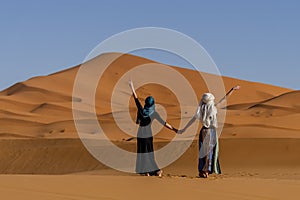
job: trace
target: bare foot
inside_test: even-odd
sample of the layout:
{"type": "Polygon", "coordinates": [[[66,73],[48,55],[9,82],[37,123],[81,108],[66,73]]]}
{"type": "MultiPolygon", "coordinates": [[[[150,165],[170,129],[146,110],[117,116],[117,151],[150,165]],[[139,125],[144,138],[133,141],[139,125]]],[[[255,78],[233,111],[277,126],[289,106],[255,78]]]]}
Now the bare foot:
{"type": "Polygon", "coordinates": [[[162,177],[162,175],[163,171],[161,169],[158,173],[157,171],[157,176],[162,177]]]}
{"type": "Polygon", "coordinates": [[[209,173],[205,172],[201,171],[203,172],[199,172],[199,177],[204,178],[208,178],[208,174],[209,173]]]}
{"type": "Polygon", "coordinates": [[[205,174],[206,177],[204,178],[208,178],[209,177],[209,173],[207,171],[205,174]]]}

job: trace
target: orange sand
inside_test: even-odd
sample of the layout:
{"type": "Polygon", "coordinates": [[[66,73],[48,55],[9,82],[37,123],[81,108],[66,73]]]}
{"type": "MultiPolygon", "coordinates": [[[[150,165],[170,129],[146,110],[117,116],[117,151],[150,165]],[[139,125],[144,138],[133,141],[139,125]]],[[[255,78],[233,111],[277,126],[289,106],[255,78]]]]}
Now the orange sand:
{"type": "MultiPolygon", "coordinates": [[[[86,150],[79,139],[74,125],[72,113],[72,93],[74,80],[79,66],[43,77],[38,77],[16,84],[0,93],[0,173],[5,174],[44,174],[42,175],[0,175],[0,194],[8,199],[66,199],[136,199],[148,190],[146,199],[193,199],[203,197],[211,197],[215,199],[298,199],[300,186],[300,92],[274,86],[235,79],[227,77],[222,77],[227,90],[238,84],[242,89],[232,95],[228,101],[226,122],[220,140],[220,158],[223,175],[211,177],[207,180],[195,178],[197,174],[197,139],[180,159],[164,169],[164,175],[162,179],[154,177],[141,177],[112,170],[95,160],[86,150]],[[68,175],[54,176],[53,174],[70,174],[68,175]]],[[[138,65],[156,62],[130,55],[123,55],[110,66],[100,81],[96,96],[96,109],[99,121],[105,130],[109,130],[108,137],[121,147],[131,151],[135,151],[135,140],[120,130],[113,121],[110,104],[111,91],[116,83],[124,73],[138,65]]],[[[158,103],[164,106],[168,114],[168,121],[178,127],[180,119],[179,108],[176,103],[176,97],[166,88],[153,84],[149,84],[137,90],[138,95],[142,100],[149,94],[153,95],[158,103]]],[[[173,67],[187,78],[197,94],[198,100],[207,89],[203,80],[199,82],[199,74],[195,71],[173,67]]],[[[155,149],[173,139],[174,134],[168,130],[164,129],[155,136],[155,149]]],[[[88,65],[100,65],[102,60],[117,54],[104,54],[90,61],[88,65]]],[[[186,110],[186,117],[190,118],[198,105],[191,105],[191,110],[186,110]]],[[[133,119],[136,113],[132,99],[129,105],[133,119]]],[[[128,87],[121,90],[125,95],[131,95],[128,87]]],[[[203,74],[213,80],[215,75],[203,74]]],[[[81,98],[73,100],[80,102],[81,98]]],[[[125,98],[120,95],[120,99],[125,98]]]]}

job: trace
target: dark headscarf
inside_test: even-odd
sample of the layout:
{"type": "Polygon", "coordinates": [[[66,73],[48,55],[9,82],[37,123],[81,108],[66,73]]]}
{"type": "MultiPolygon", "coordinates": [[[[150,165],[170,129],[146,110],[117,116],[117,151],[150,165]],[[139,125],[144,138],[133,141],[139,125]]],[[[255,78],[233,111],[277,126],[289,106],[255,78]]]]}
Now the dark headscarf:
{"type": "Polygon", "coordinates": [[[148,117],[155,112],[155,102],[153,97],[152,96],[148,96],[145,101],[145,103],[143,111],[143,115],[144,117],[148,117]]]}
{"type": "Polygon", "coordinates": [[[140,119],[143,118],[150,117],[150,115],[152,115],[155,111],[155,102],[153,97],[152,96],[148,96],[145,100],[145,104],[141,114],[138,111],[137,119],[136,123],[138,124],[140,123],[140,119]]]}

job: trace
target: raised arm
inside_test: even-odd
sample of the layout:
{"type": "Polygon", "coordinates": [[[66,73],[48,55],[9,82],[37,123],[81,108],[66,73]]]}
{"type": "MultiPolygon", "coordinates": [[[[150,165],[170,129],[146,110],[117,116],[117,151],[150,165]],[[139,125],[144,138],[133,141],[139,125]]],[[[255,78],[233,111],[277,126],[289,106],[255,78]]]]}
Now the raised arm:
{"type": "Polygon", "coordinates": [[[134,96],[134,98],[137,98],[137,94],[136,94],[132,80],[130,80],[129,83],[129,85],[134,96]]]}
{"type": "Polygon", "coordinates": [[[234,87],[229,90],[226,94],[215,106],[219,108],[225,101],[229,96],[232,96],[230,95],[234,92],[232,91],[239,90],[240,89],[240,85],[239,87],[238,85],[234,87]]]}
{"type": "Polygon", "coordinates": [[[137,106],[139,115],[140,117],[144,115],[142,115],[143,108],[139,100],[138,99],[137,95],[134,88],[133,82],[130,80],[129,83],[129,85],[133,94],[136,106],[137,106]]]}

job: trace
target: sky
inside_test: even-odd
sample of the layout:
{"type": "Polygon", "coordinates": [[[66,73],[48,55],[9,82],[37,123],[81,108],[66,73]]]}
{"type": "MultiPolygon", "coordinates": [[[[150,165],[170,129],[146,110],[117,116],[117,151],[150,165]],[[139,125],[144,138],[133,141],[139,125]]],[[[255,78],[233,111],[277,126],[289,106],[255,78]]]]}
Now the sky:
{"type": "MultiPolygon", "coordinates": [[[[0,71],[1,75],[0,84],[0,90],[7,88],[17,82],[23,81],[35,76],[45,75],[69,68],[82,62],[92,49],[104,40],[115,34],[129,29],[143,27],[160,27],[172,29],[183,33],[191,37],[204,47],[216,63],[222,75],[299,90],[300,86],[299,76],[300,72],[300,1],[294,0],[212,0],[208,1],[196,0],[153,0],[149,1],[143,0],[53,0],[49,1],[43,0],[0,0],[0,71]]],[[[170,64],[180,66],[182,63],[172,59],[154,54],[149,54],[148,58],[170,64]]]]}

